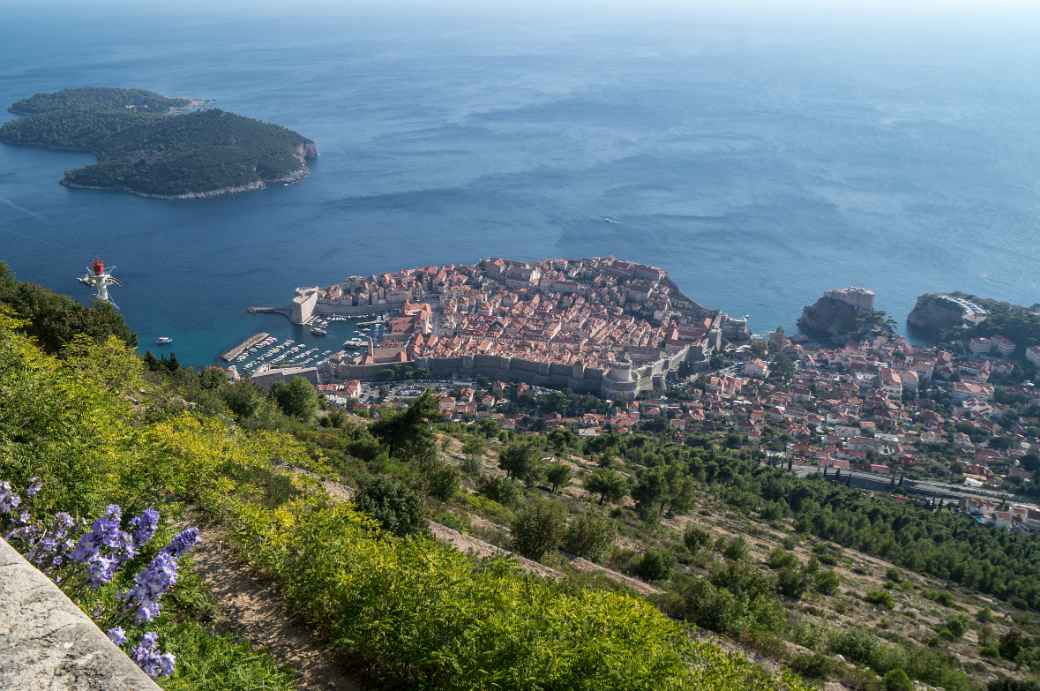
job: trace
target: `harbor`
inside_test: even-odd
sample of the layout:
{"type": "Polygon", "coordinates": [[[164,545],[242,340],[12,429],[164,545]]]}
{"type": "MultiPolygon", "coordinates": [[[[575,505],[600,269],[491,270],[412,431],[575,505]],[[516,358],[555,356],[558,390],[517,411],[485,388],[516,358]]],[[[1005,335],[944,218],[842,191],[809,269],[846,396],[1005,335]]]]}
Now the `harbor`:
{"type": "Polygon", "coordinates": [[[229,363],[234,361],[242,354],[270,337],[270,334],[266,332],[260,332],[253,335],[232,348],[221,354],[220,358],[229,363]]]}
{"type": "Polygon", "coordinates": [[[252,335],[225,351],[219,356],[229,369],[233,369],[240,377],[252,377],[275,372],[281,369],[319,367],[334,355],[348,359],[361,358],[371,345],[378,344],[382,338],[385,326],[382,314],[345,315],[330,314],[312,317],[306,324],[287,324],[281,329],[273,325],[252,335]]]}

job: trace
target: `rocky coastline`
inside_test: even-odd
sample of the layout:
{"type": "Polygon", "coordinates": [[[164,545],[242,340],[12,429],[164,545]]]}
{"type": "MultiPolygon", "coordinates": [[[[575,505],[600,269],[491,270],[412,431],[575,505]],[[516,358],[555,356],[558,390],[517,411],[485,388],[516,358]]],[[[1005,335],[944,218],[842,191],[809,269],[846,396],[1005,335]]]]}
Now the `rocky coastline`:
{"type": "Polygon", "coordinates": [[[980,323],[986,318],[986,311],[974,302],[958,294],[942,294],[928,293],[918,297],[912,310],[907,317],[907,327],[918,334],[936,336],[954,330],[980,323]]]}

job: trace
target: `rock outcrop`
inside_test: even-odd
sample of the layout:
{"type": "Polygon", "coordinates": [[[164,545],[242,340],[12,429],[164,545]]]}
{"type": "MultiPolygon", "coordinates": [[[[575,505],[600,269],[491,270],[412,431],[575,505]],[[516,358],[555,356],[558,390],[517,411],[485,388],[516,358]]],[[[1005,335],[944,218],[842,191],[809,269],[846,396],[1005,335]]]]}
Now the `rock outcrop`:
{"type": "Polygon", "coordinates": [[[811,338],[821,340],[836,340],[866,336],[878,326],[874,309],[874,291],[862,288],[847,288],[828,291],[813,304],[805,307],[798,321],[798,326],[802,333],[811,338]]]}
{"type": "Polygon", "coordinates": [[[974,302],[956,295],[940,294],[925,294],[918,297],[913,309],[907,317],[907,323],[910,328],[920,333],[936,335],[949,330],[976,324],[984,320],[987,315],[986,311],[974,302]]]}
{"type": "Polygon", "coordinates": [[[104,634],[49,578],[35,568],[0,537],[0,689],[72,689],[87,691],[156,691],[160,688],[104,634]]]}

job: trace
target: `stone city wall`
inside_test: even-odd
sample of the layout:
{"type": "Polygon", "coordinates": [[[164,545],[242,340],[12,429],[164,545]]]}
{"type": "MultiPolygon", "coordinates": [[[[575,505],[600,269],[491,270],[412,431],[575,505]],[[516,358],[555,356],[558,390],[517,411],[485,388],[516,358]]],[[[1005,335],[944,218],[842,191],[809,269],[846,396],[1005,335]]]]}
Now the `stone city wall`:
{"type": "Polygon", "coordinates": [[[480,376],[496,380],[525,383],[549,388],[566,389],[579,393],[588,393],[616,400],[634,400],[639,394],[661,386],[667,373],[676,370],[686,361],[698,362],[704,359],[704,348],[696,344],[692,346],[685,346],[637,368],[619,367],[608,369],[532,361],[520,358],[488,355],[471,355],[448,358],[422,358],[406,363],[395,363],[375,365],[338,365],[328,370],[322,370],[323,375],[331,371],[336,382],[354,379],[365,381],[376,381],[382,377],[382,372],[403,365],[408,365],[429,370],[435,378],[442,379],[454,377],[471,378],[480,376]]]}

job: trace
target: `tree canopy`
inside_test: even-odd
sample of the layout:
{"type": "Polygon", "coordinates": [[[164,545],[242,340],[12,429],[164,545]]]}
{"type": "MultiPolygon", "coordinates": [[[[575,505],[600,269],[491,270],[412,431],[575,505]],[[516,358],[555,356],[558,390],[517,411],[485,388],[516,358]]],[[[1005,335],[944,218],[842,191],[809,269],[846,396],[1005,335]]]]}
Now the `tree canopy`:
{"type": "Polygon", "coordinates": [[[137,344],[137,337],[128,327],[119,312],[108,303],[98,301],[88,307],[67,296],[59,294],[36,284],[16,281],[14,274],[0,261],[0,305],[6,305],[23,323],[23,329],[35,339],[48,352],[57,353],[78,335],[85,335],[98,342],[102,342],[110,336],[115,336],[128,345],[133,346],[137,344]]]}

